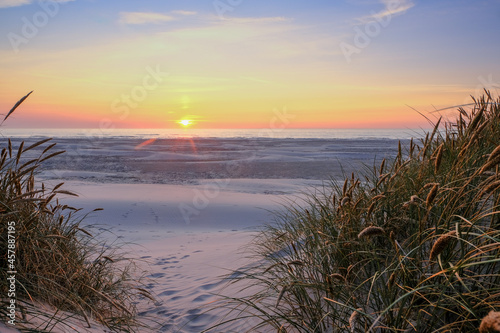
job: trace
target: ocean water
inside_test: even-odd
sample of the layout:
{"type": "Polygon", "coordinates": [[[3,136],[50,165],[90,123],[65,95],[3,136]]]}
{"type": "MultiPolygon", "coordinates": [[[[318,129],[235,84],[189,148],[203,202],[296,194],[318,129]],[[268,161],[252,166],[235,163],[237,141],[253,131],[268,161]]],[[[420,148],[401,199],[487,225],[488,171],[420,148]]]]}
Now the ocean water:
{"type": "Polygon", "coordinates": [[[254,138],[305,139],[309,138],[314,139],[401,139],[420,138],[425,136],[425,132],[429,129],[197,129],[193,128],[185,129],[109,129],[105,130],[95,129],[12,129],[4,127],[0,131],[0,136],[16,138],[42,137],[65,138],[121,137],[144,139],[158,138],[254,138]]]}

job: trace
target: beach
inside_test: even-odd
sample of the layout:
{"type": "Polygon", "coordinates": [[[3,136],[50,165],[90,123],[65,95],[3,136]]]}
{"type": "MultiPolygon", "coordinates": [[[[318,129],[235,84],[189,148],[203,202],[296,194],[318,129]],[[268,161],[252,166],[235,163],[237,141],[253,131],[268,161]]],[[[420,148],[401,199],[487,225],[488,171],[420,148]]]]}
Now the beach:
{"type": "MultiPolygon", "coordinates": [[[[80,214],[90,213],[82,223],[90,226],[112,246],[120,244],[127,257],[138,260],[139,271],[147,281],[146,287],[156,299],[154,303],[145,299],[139,306],[139,316],[150,325],[153,332],[199,332],[217,323],[228,313],[225,309],[208,310],[222,300],[221,295],[232,296],[240,291],[231,289],[225,277],[249,264],[251,252],[246,246],[264,224],[273,222],[272,212],[292,203],[300,205],[306,193],[312,191],[330,179],[338,179],[384,158],[397,155],[398,141],[391,139],[360,140],[356,139],[183,138],[175,139],[144,139],[119,137],[89,139],[61,138],[52,140],[66,153],[46,161],[38,177],[49,186],[64,182],[64,189],[75,192],[79,197],[61,196],[61,203],[83,209],[80,214]],[[103,211],[92,212],[97,207],[103,211]]],[[[224,332],[243,330],[242,322],[235,326],[225,326],[224,332]]],[[[37,138],[28,138],[26,144],[34,143],[37,138]]],[[[82,326],[78,330],[93,331],[82,326]]]]}

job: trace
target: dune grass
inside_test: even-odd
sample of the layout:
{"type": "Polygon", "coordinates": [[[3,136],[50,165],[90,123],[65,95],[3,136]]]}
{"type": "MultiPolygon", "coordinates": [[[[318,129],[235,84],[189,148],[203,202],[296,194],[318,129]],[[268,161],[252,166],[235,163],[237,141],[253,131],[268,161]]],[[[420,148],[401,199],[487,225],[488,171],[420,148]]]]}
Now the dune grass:
{"type": "Polygon", "coordinates": [[[342,183],[334,180],[314,194],[309,195],[306,208],[291,203],[256,237],[251,246],[255,264],[245,272],[235,272],[232,282],[253,291],[246,297],[227,297],[225,305],[236,318],[254,318],[253,332],[477,332],[482,319],[491,311],[500,309],[500,172],[500,101],[488,93],[475,100],[469,111],[459,107],[456,121],[436,121],[433,130],[423,139],[400,148],[396,158],[359,173],[350,175],[342,183]]]}
{"type": "MultiPolygon", "coordinates": [[[[15,296],[17,309],[16,328],[26,331],[45,332],[66,325],[66,320],[75,315],[85,320],[90,325],[96,321],[113,331],[126,332],[140,331],[140,324],[136,316],[136,302],[145,297],[150,299],[149,293],[143,289],[134,272],[134,263],[124,257],[116,247],[110,246],[93,235],[94,229],[80,225],[84,218],[77,209],[59,203],[58,197],[62,195],[74,195],[59,184],[49,189],[35,178],[44,161],[64,152],[54,150],[56,145],[47,138],[28,147],[22,143],[15,148],[9,139],[1,144],[0,164],[0,319],[6,323],[11,319],[7,307],[10,301],[8,297],[9,288],[10,264],[14,264],[16,284],[15,296]],[[15,236],[15,261],[8,260],[9,229],[15,236]],[[40,305],[48,305],[56,310],[50,311],[40,305]]],[[[4,120],[27,98],[29,94],[19,101],[6,116],[4,120]]]]}

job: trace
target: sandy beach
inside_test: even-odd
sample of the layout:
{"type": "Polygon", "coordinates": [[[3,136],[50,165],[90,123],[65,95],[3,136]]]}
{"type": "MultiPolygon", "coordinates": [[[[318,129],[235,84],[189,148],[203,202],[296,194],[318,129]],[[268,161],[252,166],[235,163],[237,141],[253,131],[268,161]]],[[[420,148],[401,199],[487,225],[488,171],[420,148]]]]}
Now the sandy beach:
{"type": "MultiPolygon", "coordinates": [[[[395,155],[397,151],[397,140],[382,140],[256,139],[180,139],[144,140],[125,138],[112,138],[88,140],[62,138],[53,140],[67,153],[47,161],[39,178],[48,184],[54,185],[64,180],[66,189],[76,192],[80,197],[63,197],[62,202],[82,209],[83,214],[99,207],[104,210],[90,214],[84,223],[95,225],[96,231],[106,231],[100,237],[106,237],[110,243],[122,243],[127,256],[139,260],[140,269],[148,281],[146,287],[157,299],[156,303],[146,301],[140,305],[140,316],[149,323],[153,332],[200,332],[221,320],[226,314],[223,309],[206,312],[212,305],[221,300],[220,293],[227,295],[238,291],[223,288],[228,284],[223,277],[249,264],[248,251],[244,248],[263,224],[272,222],[272,211],[280,209],[286,201],[295,200],[299,206],[303,194],[331,177],[337,178],[365,165],[372,165],[373,161],[395,155]]],[[[225,332],[243,330],[239,321],[237,327],[224,327],[225,332]]],[[[82,326],[79,331],[93,331],[82,326]]],[[[98,326],[93,332],[102,331],[98,326]]]]}

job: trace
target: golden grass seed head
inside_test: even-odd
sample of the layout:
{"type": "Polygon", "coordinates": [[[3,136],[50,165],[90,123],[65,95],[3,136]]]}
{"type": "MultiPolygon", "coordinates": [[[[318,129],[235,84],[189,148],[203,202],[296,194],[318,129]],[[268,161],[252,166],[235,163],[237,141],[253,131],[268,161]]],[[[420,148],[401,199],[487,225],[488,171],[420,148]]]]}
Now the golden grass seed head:
{"type": "Polygon", "coordinates": [[[470,123],[469,122],[468,129],[469,131],[473,131],[476,128],[480,121],[483,115],[484,111],[483,107],[482,109],[479,110],[479,111],[475,116],[470,123]]]}
{"type": "Polygon", "coordinates": [[[453,230],[443,234],[436,240],[431,249],[429,259],[431,260],[437,257],[446,247],[453,239],[456,234],[456,230],[453,230]]]}
{"type": "Polygon", "coordinates": [[[342,195],[345,196],[347,191],[348,179],[345,179],[342,191],[342,195]]]}
{"type": "Polygon", "coordinates": [[[376,201],[373,201],[370,205],[368,209],[367,214],[368,217],[371,216],[371,212],[372,214],[374,207],[375,209],[376,201]]]}
{"type": "Polygon", "coordinates": [[[417,195],[413,195],[409,198],[411,199],[403,204],[403,207],[407,207],[411,205],[415,205],[417,204],[419,200],[421,200],[417,195]]]}
{"type": "Polygon", "coordinates": [[[12,143],[10,137],[8,140],[8,146],[9,158],[12,158],[12,143]]]}
{"type": "Polygon", "coordinates": [[[361,196],[354,204],[353,209],[356,210],[357,206],[360,204],[363,199],[361,196]]]}
{"type": "Polygon", "coordinates": [[[492,311],[490,311],[489,314],[482,319],[479,329],[479,333],[487,333],[500,332],[500,312],[492,311]]]}
{"type": "Polygon", "coordinates": [[[480,192],[479,197],[483,196],[485,194],[492,192],[500,187],[500,180],[498,180],[491,183],[484,187],[482,191],[480,192]]]}
{"type": "Polygon", "coordinates": [[[431,207],[433,202],[435,198],[438,193],[439,188],[439,184],[434,184],[429,193],[426,199],[426,205],[429,209],[431,207]]]}
{"type": "Polygon", "coordinates": [[[352,313],[349,319],[349,321],[350,331],[353,332],[355,331],[356,323],[357,325],[359,315],[359,311],[363,311],[361,310],[363,309],[359,308],[352,312],[352,313]]]}
{"type": "Polygon", "coordinates": [[[382,174],[385,166],[386,159],[384,158],[381,163],[379,171],[380,174],[382,174]]]}
{"type": "Polygon", "coordinates": [[[372,201],[376,201],[380,199],[385,198],[386,196],[382,194],[379,194],[372,198],[372,201]]]}
{"type": "Polygon", "coordinates": [[[387,285],[388,287],[392,287],[394,284],[396,276],[396,272],[394,272],[390,275],[387,285]]]}
{"type": "Polygon", "coordinates": [[[381,185],[383,182],[387,180],[387,179],[390,175],[390,173],[388,173],[380,175],[379,179],[377,183],[377,187],[381,185]]]}
{"type": "Polygon", "coordinates": [[[500,164],[500,155],[497,155],[495,158],[487,161],[484,166],[480,169],[479,173],[481,174],[490,169],[491,169],[499,164],[500,164]]]}
{"type": "Polygon", "coordinates": [[[442,143],[439,147],[437,151],[437,152],[435,160],[435,172],[437,173],[441,164],[443,151],[444,149],[444,143],[442,143]]]}
{"type": "Polygon", "coordinates": [[[487,161],[489,162],[500,156],[500,145],[498,145],[490,154],[490,155],[487,161]]]}
{"type": "Polygon", "coordinates": [[[385,233],[384,229],[380,227],[373,226],[369,226],[362,230],[358,235],[358,239],[360,239],[364,237],[371,237],[379,235],[384,235],[385,233]]]}

